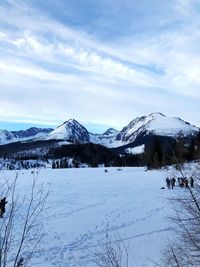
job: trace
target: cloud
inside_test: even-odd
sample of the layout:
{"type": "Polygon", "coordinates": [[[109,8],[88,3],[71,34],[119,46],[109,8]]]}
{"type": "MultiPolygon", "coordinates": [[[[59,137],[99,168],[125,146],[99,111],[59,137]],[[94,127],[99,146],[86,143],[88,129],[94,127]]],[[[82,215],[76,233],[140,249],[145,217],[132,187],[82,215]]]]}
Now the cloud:
{"type": "Polygon", "coordinates": [[[89,48],[83,45],[79,45],[78,47],[74,46],[69,43],[62,42],[58,40],[50,43],[48,39],[41,38],[29,32],[23,32],[20,37],[10,39],[9,37],[3,39],[6,43],[5,45],[9,44],[12,45],[9,49],[17,49],[16,52],[22,56],[37,57],[39,61],[42,56],[43,60],[49,61],[58,64],[66,65],[80,70],[98,74],[110,77],[114,77],[118,79],[124,79],[133,83],[141,85],[151,86],[154,81],[150,75],[142,71],[132,68],[127,65],[122,63],[120,59],[113,59],[113,55],[106,54],[98,50],[93,50],[90,46],[89,48]]]}
{"type": "MultiPolygon", "coordinates": [[[[141,22],[141,28],[136,28],[131,24],[129,30],[124,29],[126,34],[119,33],[118,37],[113,35],[113,25],[110,30],[110,40],[103,39],[104,26],[99,33],[102,37],[98,39],[98,32],[93,31],[91,23],[91,33],[88,27],[81,27],[81,20],[75,28],[71,23],[49,14],[47,10],[41,10],[39,6],[33,6],[30,1],[7,0],[0,4],[0,86],[1,90],[0,109],[0,120],[36,122],[48,124],[54,124],[71,117],[93,124],[111,125],[115,127],[120,127],[135,117],[155,111],[159,111],[174,116],[181,114],[185,118],[199,123],[198,115],[191,114],[199,100],[200,72],[200,50],[198,45],[200,40],[199,17],[194,8],[198,3],[194,1],[179,2],[178,0],[171,1],[162,8],[156,9],[157,25],[152,18],[151,10],[142,2],[140,6],[137,0],[133,6],[128,0],[124,9],[129,17],[128,5],[135,10],[133,21],[141,22]],[[187,6],[194,15],[194,19],[189,18],[184,11],[187,6]],[[152,32],[149,28],[148,22],[153,23],[152,32]],[[168,15],[173,9],[172,18],[168,19],[168,15]],[[162,17],[158,14],[161,9],[162,17]],[[142,17],[140,12],[145,12],[142,17]],[[176,22],[173,27],[172,23],[176,22]]],[[[103,12],[108,5],[104,2],[97,2],[101,16],[94,22],[99,25],[103,18],[103,12]]],[[[113,12],[115,16],[120,16],[119,7],[124,5],[121,0],[113,12]]],[[[107,34],[110,17],[105,14],[105,25],[107,34]]],[[[121,27],[121,18],[116,27],[121,27]]],[[[127,15],[123,14],[123,21],[127,15]]],[[[79,16],[83,19],[84,13],[79,16]]],[[[113,19],[117,23],[117,18],[113,19]]]]}

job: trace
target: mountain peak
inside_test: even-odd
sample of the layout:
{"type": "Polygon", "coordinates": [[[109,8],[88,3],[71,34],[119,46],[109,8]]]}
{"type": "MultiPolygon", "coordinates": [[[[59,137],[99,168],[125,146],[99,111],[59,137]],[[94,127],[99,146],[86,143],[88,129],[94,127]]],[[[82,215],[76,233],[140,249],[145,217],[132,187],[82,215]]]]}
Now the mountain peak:
{"type": "Polygon", "coordinates": [[[0,144],[4,144],[11,143],[15,142],[24,141],[41,138],[46,137],[46,135],[52,131],[54,130],[50,128],[42,128],[32,127],[30,128],[25,130],[11,131],[4,130],[0,130],[0,144]]]}
{"type": "Polygon", "coordinates": [[[133,143],[141,137],[155,135],[176,138],[179,136],[191,136],[195,135],[199,132],[199,128],[179,118],[175,117],[168,117],[160,112],[155,112],[144,116],[138,117],[132,121],[120,131],[110,128],[102,134],[95,134],[89,133],[87,129],[77,121],[72,118],[66,121],[55,129],[44,129],[33,127],[26,130],[14,131],[0,130],[0,144],[4,144],[21,141],[32,140],[61,140],[73,143],[77,142],[82,143],[92,142],[104,145],[108,147],[117,147],[133,143]]]}
{"type": "Polygon", "coordinates": [[[86,128],[77,121],[74,119],[69,119],[59,126],[48,135],[47,138],[48,140],[52,139],[59,140],[65,140],[73,143],[76,142],[89,142],[89,133],[86,128]]]}
{"type": "Polygon", "coordinates": [[[158,116],[165,117],[167,116],[160,112],[152,112],[154,113],[150,113],[147,117],[157,117],[158,116]]]}
{"type": "Polygon", "coordinates": [[[75,124],[81,125],[78,121],[72,118],[70,118],[70,119],[66,121],[59,126],[57,127],[60,127],[62,125],[75,124]]]}
{"type": "Polygon", "coordinates": [[[149,135],[154,135],[165,136],[169,137],[176,138],[181,135],[186,136],[188,136],[196,134],[199,130],[196,126],[192,126],[192,125],[179,118],[173,117],[168,117],[159,112],[155,112],[157,113],[152,113],[147,116],[145,116],[139,117],[133,120],[125,127],[122,130],[117,136],[116,140],[120,141],[122,145],[127,144],[133,142],[140,136],[149,135]]]}
{"type": "Polygon", "coordinates": [[[108,129],[101,135],[106,136],[116,135],[118,132],[117,130],[113,128],[110,128],[108,129]]]}

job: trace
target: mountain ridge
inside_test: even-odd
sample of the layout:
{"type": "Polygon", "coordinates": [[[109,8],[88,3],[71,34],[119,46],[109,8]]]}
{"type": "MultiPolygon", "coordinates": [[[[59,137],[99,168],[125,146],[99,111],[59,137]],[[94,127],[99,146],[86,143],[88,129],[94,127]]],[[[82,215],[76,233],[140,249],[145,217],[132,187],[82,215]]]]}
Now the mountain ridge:
{"type": "Polygon", "coordinates": [[[100,134],[91,133],[84,126],[74,119],[70,119],[66,121],[59,126],[54,129],[48,128],[40,128],[32,127],[26,130],[14,131],[0,130],[0,143],[1,145],[10,143],[15,142],[33,140],[31,141],[44,140],[54,140],[65,141],[71,143],[89,143],[100,144],[110,148],[125,146],[132,144],[139,138],[150,135],[156,135],[177,138],[180,136],[185,137],[196,135],[200,130],[197,126],[192,125],[178,117],[168,117],[163,114],[159,112],[155,112],[145,116],[138,117],[134,119],[120,131],[118,131],[112,128],[107,129],[104,133],[100,134]]]}

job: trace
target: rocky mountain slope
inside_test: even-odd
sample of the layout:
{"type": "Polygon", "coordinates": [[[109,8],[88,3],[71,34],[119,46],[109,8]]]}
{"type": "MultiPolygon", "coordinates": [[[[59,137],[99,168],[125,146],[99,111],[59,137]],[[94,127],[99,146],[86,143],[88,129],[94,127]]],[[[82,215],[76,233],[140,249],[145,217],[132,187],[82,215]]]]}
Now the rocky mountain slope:
{"type": "Polygon", "coordinates": [[[77,143],[75,142],[84,143],[90,142],[90,137],[89,133],[85,127],[80,124],[80,123],[73,119],[70,119],[59,126],[45,137],[43,138],[46,140],[63,140],[67,141],[71,143],[77,143]]]}
{"type": "Polygon", "coordinates": [[[200,130],[198,127],[194,126],[187,122],[179,118],[173,117],[168,117],[160,113],[152,113],[151,115],[139,117],[133,120],[125,127],[119,133],[116,137],[115,141],[112,146],[115,147],[125,145],[132,143],[138,139],[139,137],[143,137],[149,135],[154,135],[170,137],[175,138],[182,137],[186,137],[196,135],[200,130]]]}
{"type": "Polygon", "coordinates": [[[187,137],[195,136],[199,132],[199,128],[179,118],[173,117],[168,117],[160,113],[152,113],[151,115],[139,117],[133,120],[126,126],[120,131],[110,128],[103,134],[94,134],[89,132],[85,127],[75,120],[71,119],[65,122],[61,125],[55,129],[45,129],[31,128],[25,131],[15,131],[0,130],[0,144],[5,144],[19,141],[36,140],[45,140],[43,141],[54,140],[65,141],[71,143],[87,143],[91,142],[96,144],[100,144],[110,148],[114,148],[119,147],[131,145],[129,146],[132,147],[137,146],[137,142],[140,145],[145,143],[144,139],[148,136],[156,135],[170,138],[187,137]]]}

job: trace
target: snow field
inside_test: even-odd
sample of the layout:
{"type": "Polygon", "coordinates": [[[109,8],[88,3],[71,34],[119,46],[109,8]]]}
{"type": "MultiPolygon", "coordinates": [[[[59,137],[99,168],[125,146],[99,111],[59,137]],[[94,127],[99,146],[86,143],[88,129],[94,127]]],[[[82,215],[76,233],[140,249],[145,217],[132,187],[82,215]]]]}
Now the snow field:
{"type": "MultiPolygon", "coordinates": [[[[93,258],[94,251],[101,250],[101,245],[106,242],[108,234],[112,239],[116,233],[120,235],[124,243],[128,245],[129,261],[131,267],[152,267],[156,265],[151,260],[159,262],[161,255],[161,250],[164,249],[167,243],[167,238],[171,235],[170,230],[170,226],[165,218],[167,214],[171,212],[171,208],[168,202],[167,198],[174,195],[180,189],[170,190],[161,190],[160,187],[165,186],[165,180],[167,173],[163,171],[147,171],[143,168],[125,168],[121,171],[117,171],[117,168],[108,168],[108,173],[104,172],[104,168],[82,168],[80,169],[43,169],[39,170],[38,184],[50,185],[50,193],[48,197],[46,205],[48,209],[44,211],[41,222],[45,235],[30,266],[45,267],[60,266],[58,267],[71,266],[75,266],[94,267],[93,258]]],[[[26,192],[30,184],[32,175],[31,170],[22,170],[19,176],[19,184],[21,192],[26,192]]],[[[1,173],[8,178],[14,177],[16,171],[5,171],[1,173]]]]}

